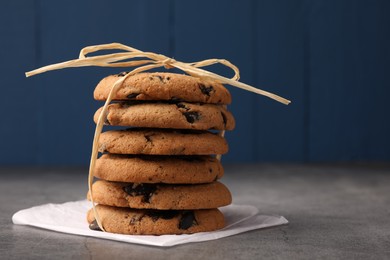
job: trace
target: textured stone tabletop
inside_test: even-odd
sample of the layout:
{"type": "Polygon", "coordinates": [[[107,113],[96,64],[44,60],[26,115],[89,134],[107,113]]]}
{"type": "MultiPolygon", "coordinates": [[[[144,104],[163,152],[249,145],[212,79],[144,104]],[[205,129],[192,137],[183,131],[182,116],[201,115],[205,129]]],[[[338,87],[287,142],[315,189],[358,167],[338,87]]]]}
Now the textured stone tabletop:
{"type": "Polygon", "coordinates": [[[258,207],[261,213],[268,214],[283,215],[290,221],[289,225],[254,231],[212,241],[184,245],[168,248],[151,247],[58,233],[30,227],[12,225],[11,218],[14,212],[28,207],[48,203],[60,203],[84,198],[87,188],[87,168],[54,168],[50,169],[0,168],[0,259],[174,259],[336,259],[390,259],[390,165],[266,165],[225,165],[226,174],[222,181],[231,189],[235,204],[249,204],[258,207]]]}

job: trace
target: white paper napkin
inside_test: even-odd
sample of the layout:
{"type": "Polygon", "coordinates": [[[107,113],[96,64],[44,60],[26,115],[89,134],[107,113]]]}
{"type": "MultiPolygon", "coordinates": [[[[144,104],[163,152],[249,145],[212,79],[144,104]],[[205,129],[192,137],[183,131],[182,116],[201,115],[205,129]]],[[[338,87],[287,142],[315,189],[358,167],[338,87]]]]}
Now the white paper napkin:
{"type": "Polygon", "coordinates": [[[147,245],[166,247],[193,242],[198,242],[217,239],[257,229],[280,225],[289,223],[283,216],[277,216],[259,215],[257,208],[247,205],[230,205],[219,209],[224,213],[227,226],[223,229],[211,232],[204,232],[187,235],[163,235],[159,236],[141,235],[127,235],[115,234],[98,231],[93,231],[89,229],[86,219],[86,213],[92,204],[86,200],[70,202],[62,204],[47,204],[18,211],[13,215],[12,220],[14,224],[23,225],[28,225],[45,229],[66,233],[93,237],[113,240],[117,241],[147,245]]]}

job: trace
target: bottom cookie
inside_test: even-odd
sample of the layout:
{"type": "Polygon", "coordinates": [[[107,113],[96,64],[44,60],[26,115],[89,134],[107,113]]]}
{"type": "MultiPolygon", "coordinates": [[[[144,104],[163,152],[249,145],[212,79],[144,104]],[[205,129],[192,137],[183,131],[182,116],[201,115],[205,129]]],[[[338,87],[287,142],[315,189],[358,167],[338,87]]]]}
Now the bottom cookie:
{"type": "MultiPolygon", "coordinates": [[[[225,226],[224,215],[217,209],[191,210],[145,210],[126,208],[118,208],[109,206],[97,205],[96,209],[99,215],[102,225],[106,232],[134,235],[154,235],[177,234],[188,234],[200,232],[220,230],[225,226]]],[[[90,229],[96,230],[100,230],[96,222],[92,208],[87,212],[87,219],[90,225],[90,229]]]]}

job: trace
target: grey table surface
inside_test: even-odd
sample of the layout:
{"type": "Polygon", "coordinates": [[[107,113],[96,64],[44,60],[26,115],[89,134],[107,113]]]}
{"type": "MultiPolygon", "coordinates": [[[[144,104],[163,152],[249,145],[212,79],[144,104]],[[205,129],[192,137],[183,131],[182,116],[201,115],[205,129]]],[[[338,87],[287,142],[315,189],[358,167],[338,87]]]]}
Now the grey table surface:
{"type": "Polygon", "coordinates": [[[222,181],[231,189],[234,203],[255,205],[264,214],[284,215],[289,221],[288,225],[253,231],[212,241],[188,244],[167,248],[151,247],[59,233],[31,227],[12,225],[11,218],[16,211],[33,206],[48,203],[60,203],[84,198],[86,191],[87,168],[56,168],[48,169],[26,168],[0,168],[0,259],[186,259],[379,259],[390,259],[390,165],[366,165],[362,164],[346,165],[285,165],[263,164],[261,165],[225,165],[226,174],[222,181]]]}

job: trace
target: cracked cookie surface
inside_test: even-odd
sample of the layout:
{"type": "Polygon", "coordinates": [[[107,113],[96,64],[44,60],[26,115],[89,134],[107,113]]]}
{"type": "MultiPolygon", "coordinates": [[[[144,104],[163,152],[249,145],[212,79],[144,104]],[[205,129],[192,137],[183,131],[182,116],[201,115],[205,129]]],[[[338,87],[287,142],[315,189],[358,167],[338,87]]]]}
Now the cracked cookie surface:
{"type": "MultiPolygon", "coordinates": [[[[138,235],[153,235],[176,234],[188,234],[200,232],[211,231],[222,229],[225,225],[224,215],[217,209],[189,210],[171,210],[167,211],[149,210],[144,210],[125,208],[119,208],[101,205],[97,205],[96,209],[98,213],[104,229],[108,232],[121,234],[138,235]]],[[[87,212],[87,220],[90,225],[90,229],[96,230],[100,230],[96,222],[92,209],[87,212]]]]}
{"type": "Polygon", "coordinates": [[[96,166],[94,172],[95,177],[109,181],[124,182],[149,183],[169,183],[173,184],[200,183],[209,183],[221,178],[224,173],[222,165],[216,158],[209,156],[143,156],[139,155],[133,156],[129,155],[103,154],[96,162],[96,166]]]}
{"type": "MultiPolygon", "coordinates": [[[[135,183],[113,182],[98,180],[92,186],[94,202],[103,205],[122,207],[127,207],[141,209],[177,210],[186,209],[206,209],[222,207],[230,204],[232,200],[230,191],[220,182],[215,182],[204,184],[173,185],[165,184],[145,184],[135,183]]],[[[90,193],[88,193],[88,199],[90,199],[90,193]]]]}
{"type": "MultiPolygon", "coordinates": [[[[222,106],[211,104],[194,104],[182,102],[174,104],[162,103],[122,103],[113,103],[108,106],[107,114],[104,121],[106,125],[125,126],[160,128],[186,129],[207,130],[211,129],[220,130],[232,130],[235,126],[235,121],[231,113],[222,106]]],[[[102,110],[102,107],[96,111],[94,118],[95,123],[97,122],[102,110]]]]}
{"type": "MultiPolygon", "coordinates": [[[[159,72],[151,73],[148,72],[144,73],[138,73],[127,78],[114,96],[114,100],[155,100],[178,101],[183,101],[200,103],[229,104],[231,103],[231,96],[229,92],[222,84],[214,82],[204,82],[198,78],[182,74],[159,72]]],[[[94,93],[94,98],[101,101],[106,100],[113,85],[119,78],[125,76],[127,73],[122,73],[115,75],[111,75],[101,80],[96,87],[94,93]]]]}
{"type": "Polygon", "coordinates": [[[105,152],[117,154],[137,154],[160,155],[201,155],[224,154],[228,151],[228,144],[224,138],[212,133],[205,131],[181,130],[155,129],[146,129],[132,128],[125,130],[116,130],[103,132],[100,136],[98,146],[99,152],[103,153],[105,152]]]}

